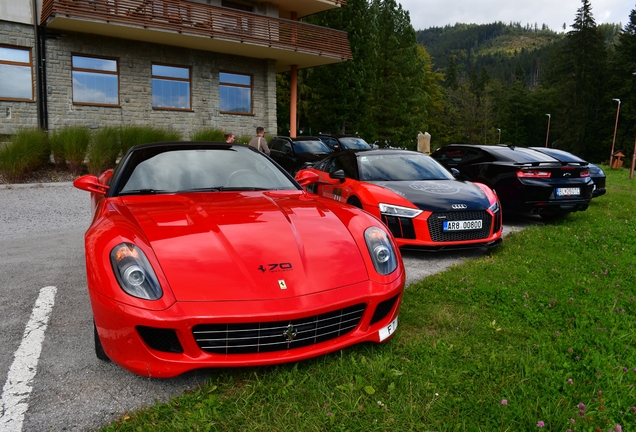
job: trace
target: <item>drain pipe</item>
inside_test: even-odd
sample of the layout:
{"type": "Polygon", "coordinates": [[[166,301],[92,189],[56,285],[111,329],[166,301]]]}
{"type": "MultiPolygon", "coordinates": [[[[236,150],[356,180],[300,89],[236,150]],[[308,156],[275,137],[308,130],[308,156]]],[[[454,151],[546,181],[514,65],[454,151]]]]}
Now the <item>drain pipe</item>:
{"type": "Polygon", "coordinates": [[[37,0],[32,0],[32,14],[34,33],[34,53],[36,60],[36,71],[35,75],[36,99],[38,126],[43,130],[47,130],[48,126],[46,116],[46,93],[43,84],[43,79],[45,71],[44,58],[44,39],[40,33],[38,22],[39,16],[37,4],[37,0]]]}

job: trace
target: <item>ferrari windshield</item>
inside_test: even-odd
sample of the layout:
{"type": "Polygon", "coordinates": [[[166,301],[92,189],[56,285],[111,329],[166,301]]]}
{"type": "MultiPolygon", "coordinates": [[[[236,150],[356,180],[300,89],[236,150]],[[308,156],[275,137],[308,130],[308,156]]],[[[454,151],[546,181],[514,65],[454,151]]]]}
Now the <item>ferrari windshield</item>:
{"type": "Polygon", "coordinates": [[[437,161],[426,155],[413,152],[406,152],[402,153],[369,155],[359,155],[358,160],[360,171],[360,180],[365,181],[395,181],[418,180],[451,180],[455,178],[442,166],[437,161]]]}
{"type": "Polygon", "coordinates": [[[126,160],[115,181],[115,194],[123,195],[210,191],[245,190],[270,190],[299,189],[295,183],[263,155],[243,146],[207,146],[193,143],[192,145],[178,144],[143,147],[132,152],[126,160]]]}

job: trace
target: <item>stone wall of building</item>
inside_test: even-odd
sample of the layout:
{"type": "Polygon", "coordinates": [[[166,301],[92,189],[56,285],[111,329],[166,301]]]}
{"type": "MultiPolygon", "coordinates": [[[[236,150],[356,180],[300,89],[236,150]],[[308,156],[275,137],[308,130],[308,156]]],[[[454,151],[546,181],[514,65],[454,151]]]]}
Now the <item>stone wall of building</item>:
{"type": "MultiPolygon", "coordinates": [[[[86,125],[94,129],[106,126],[143,125],[162,127],[178,131],[185,140],[198,130],[214,127],[239,135],[254,135],[256,126],[264,126],[268,133],[276,133],[276,81],[275,62],[271,60],[262,60],[170,46],[68,32],[50,32],[45,48],[47,115],[49,131],[73,125],[86,125]],[[118,60],[120,105],[116,107],[73,104],[71,69],[71,58],[73,54],[114,58],[118,60]],[[191,67],[191,111],[152,109],[151,66],[153,62],[178,66],[191,67]],[[219,71],[252,75],[252,93],[253,115],[224,114],[219,112],[219,71]]],[[[38,126],[36,102],[0,101],[0,135],[14,133],[18,129],[38,126]]],[[[33,27],[0,20],[0,44],[34,48],[33,27]]]]}
{"type": "Polygon", "coordinates": [[[276,131],[276,77],[274,60],[262,60],[128,40],[64,32],[56,38],[49,38],[46,44],[47,98],[49,129],[53,130],[72,125],[86,125],[95,128],[111,125],[148,125],[167,128],[178,131],[187,140],[192,133],[204,128],[219,128],[240,135],[253,135],[257,126],[262,125],[269,131],[276,131]],[[72,54],[118,58],[120,107],[77,105],[72,102],[71,58],[72,54]],[[153,62],[192,68],[191,87],[192,111],[160,110],[152,108],[151,66],[153,62]],[[223,114],[219,112],[219,71],[225,71],[253,75],[252,87],[253,115],[223,114]]]}
{"type": "Polygon", "coordinates": [[[25,102],[21,101],[12,101],[0,100],[0,135],[9,135],[14,133],[18,129],[38,127],[37,112],[37,105],[35,101],[35,77],[34,32],[33,26],[29,25],[5,21],[0,21],[0,44],[5,45],[31,49],[31,56],[33,60],[33,75],[34,101],[25,102]]]}

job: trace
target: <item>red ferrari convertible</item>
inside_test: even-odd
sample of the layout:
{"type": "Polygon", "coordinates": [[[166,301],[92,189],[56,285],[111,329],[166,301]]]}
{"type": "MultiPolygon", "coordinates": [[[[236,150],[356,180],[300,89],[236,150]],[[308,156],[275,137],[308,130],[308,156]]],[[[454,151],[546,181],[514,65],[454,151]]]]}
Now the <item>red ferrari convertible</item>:
{"type": "MultiPolygon", "coordinates": [[[[95,354],[139,375],[168,378],[196,368],[267,365],[301,360],[339,350],[359,342],[384,342],[394,334],[405,281],[404,267],[394,240],[382,223],[366,213],[346,205],[307,194],[297,182],[263,154],[245,146],[216,143],[157,143],[133,147],[115,168],[98,176],[88,175],[75,180],[75,187],[91,192],[93,220],[85,235],[87,282],[94,320],[95,354]]],[[[314,180],[310,173],[301,183],[314,180]]]]}
{"type": "Polygon", "coordinates": [[[326,198],[344,202],[368,211],[383,221],[393,234],[400,248],[433,251],[470,248],[493,247],[501,243],[502,229],[502,218],[499,200],[495,192],[484,184],[459,181],[445,168],[429,156],[421,153],[405,150],[385,149],[346,151],[334,154],[298,173],[297,178],[301,178],[307,171],[316,174],[317,179],[306,186],[307,190],[326,198]]]}

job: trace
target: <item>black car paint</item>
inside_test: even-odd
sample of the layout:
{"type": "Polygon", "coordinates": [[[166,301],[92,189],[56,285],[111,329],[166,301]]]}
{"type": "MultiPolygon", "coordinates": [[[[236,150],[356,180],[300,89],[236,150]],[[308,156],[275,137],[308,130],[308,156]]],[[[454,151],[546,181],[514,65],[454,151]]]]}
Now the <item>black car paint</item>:
{"type": "Polygon", "coordinates": [[[467,207],[463,210],[481,210],[489,207],[489,201],[486,195],[480,188],[469,182],[465,182],[454,180],[424,180],[420,181],[372,181],[368,182],[385,188],[397,194],[402,196],[420,209],[435,212],[439,212],[450,211],[453,204],[463,204],[467,207]]]}
{"type": "Polygon", "coordinates": [[[587,164],[590,172],[590,177],[594,183],[593,197],[597,197],[606,194],[606,176],[602,169],[595,165],[586,161],[583,159],[573,154],[563,150],[546,147],[531,147],[531,149],[547,154],[563,162],[578,163],[583,163],[587,164]]]}
{"type": "Polygon", "coordinates": [[[505,214],[526,213],[536,213],[547,217],[577,211],[587,210],[592,195],[593,183],[589,177],[578,177],[582,170],[587,170],[586,166],[572,167],[546,154],[530,149],[512,146],[494,145],[484,145],[453,144],[434,150],[431,156],[449,169],[455,168],[460,171],[460,179],[485,183],[497,192],[505,214]],[[548,179],[542,178],[519,178],[516,171],[532,168],[551,171],[554,175],[548,179]],[[556,197],[555,193],[557,187],[580,187],[582,194],[578,197],[556,197]],[[462,156],[448,157],[456,154],[462,156]]]}
{"type": "Polygon", "coordinates": [[[293,175],[308,164],[318,162],[333,152],[317,137],[299,137],[295,138],[283,137],[275,137],[270,140],[269,146],[270,148],[270,157],[286,170],[289,173],[293,175]],[[300,141],[305,142],[312,142],[319,143],[323,146],[324,151],[312,153],[302,152],[297,152],[297,146],[300,141]],[[288,144],[289,151],[282,151],[280,144],[288,144]]]}

